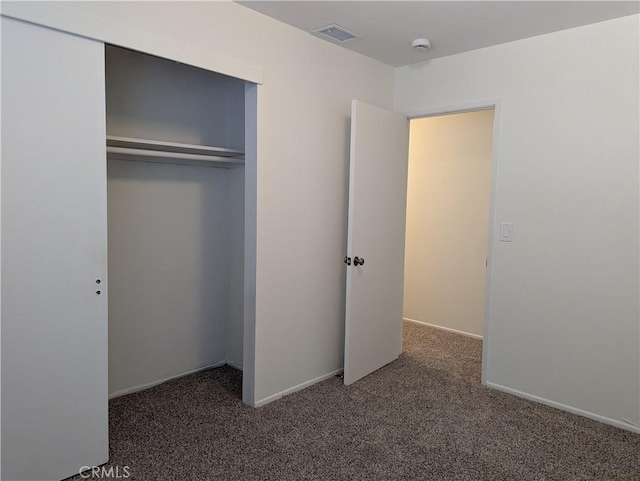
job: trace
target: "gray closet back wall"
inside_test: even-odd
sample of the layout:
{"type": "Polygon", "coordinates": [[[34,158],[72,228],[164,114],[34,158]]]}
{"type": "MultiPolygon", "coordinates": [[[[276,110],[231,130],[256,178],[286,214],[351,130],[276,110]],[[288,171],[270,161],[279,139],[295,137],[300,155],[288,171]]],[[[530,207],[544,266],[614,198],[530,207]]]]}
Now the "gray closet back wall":
{"type": "Polygon", "coordinates": [[[244,151],[244,81],[191,66],[117,47],[106,46],[107,133],[111,135],[232,148],[244,151]]]}

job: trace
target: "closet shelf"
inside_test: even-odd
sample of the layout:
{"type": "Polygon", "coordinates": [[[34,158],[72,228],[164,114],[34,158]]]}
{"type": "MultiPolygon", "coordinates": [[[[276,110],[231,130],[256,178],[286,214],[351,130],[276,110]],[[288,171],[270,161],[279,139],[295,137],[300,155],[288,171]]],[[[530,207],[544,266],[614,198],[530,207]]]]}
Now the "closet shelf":
{"type": "Polygon", "coordinates": [[[236,150],[220,147],[207,146],[141,139],[112,136],[107,136],[107,155],[109,159],[128,160],[149,162],[168,163],[227,168],[244,165],[244,152],[236,150]]]}

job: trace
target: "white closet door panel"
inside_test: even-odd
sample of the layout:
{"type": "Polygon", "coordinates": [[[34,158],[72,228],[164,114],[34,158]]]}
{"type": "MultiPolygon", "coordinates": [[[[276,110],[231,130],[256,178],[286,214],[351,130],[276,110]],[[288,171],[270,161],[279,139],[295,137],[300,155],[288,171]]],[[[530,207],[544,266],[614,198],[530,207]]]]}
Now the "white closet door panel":
{"type": "Polygon", "coordinates": [[[348,385],[391,362],[401,354],[402,346],[403,293],[407,172],[408,156],[409,123],[406,117],[354,100],[352,104],[348,242],[348,255],[353,262],[347,269],[344,383],[348,385]],[[364,264],[356,266],[356,258],[364,258],[364,264]]]}
{"type": "Polygon", "coordinates": [[[108,460],[106,240],[106,183],[104,77],[104,46],[99,43],[2,17],[2,197],[1,201],[2,431],[2,480],[57,480],[76,474],[81,467],[101,464],[108,460]]]}

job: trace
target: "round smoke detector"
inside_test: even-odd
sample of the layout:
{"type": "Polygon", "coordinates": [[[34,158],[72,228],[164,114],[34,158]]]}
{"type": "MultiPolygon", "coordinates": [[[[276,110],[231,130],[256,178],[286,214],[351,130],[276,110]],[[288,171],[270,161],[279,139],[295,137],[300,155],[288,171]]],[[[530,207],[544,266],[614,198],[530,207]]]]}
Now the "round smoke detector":
{"type": "Polygon", "coordinates": [[[431,48],[431,44],[430,40],[425,38],[420,38],[422,39],[417,39],[413,40],[411,45],[414,50],[421,51],[425,51],[430,49],[431,48]]]}

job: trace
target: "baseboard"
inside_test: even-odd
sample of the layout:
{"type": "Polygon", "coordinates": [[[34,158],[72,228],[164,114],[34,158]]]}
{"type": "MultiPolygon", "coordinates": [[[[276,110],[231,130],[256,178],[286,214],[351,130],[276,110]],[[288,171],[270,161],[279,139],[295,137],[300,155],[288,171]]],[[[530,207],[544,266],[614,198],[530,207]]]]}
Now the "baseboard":
{"type": "Polygon", "coordinates": [[[195,373],[213,368],[220,367],[229,363],[225,360],[219,362],[185,372],[149,383],[139,385],[109,394],[108,399],[111,399],[141,391],[154,387],[168,381],[190,375],[195,373]]]}
{"type": "Polygon", "coordinates": [[[602,416],[567,405],[553,401],[524,392],[493,383],[487,382],[485,386],[519,397],[546,405],[564,411],[584,417],[632,432],[640,434],[640,427],[626,420],[620,421],[602,416]]]}
{"type": "Polygon", "coordinates": [[[242,371],[243,371],[243,367],[240,365],[235,363],[228,360],[224,362],[226,363],[225,364],[237,370],[242,371]]]}
{"type": "Polygon", "coordinates": [[[285,396],[303,389],[319,382],[326,380],[335,376],[343,372],[342,368],[331,372],[302,383],[287,389],[275,394],[262,399],[258,401],[253,404],[254,407],[260,407],[272,402],[285,396]]]}
{"type": "Polygon", "coordinates": [[[462,331],[442,326],[432,324],[422,321],[420,321],[408,318],[403,318],[403,320],[409,322],[422,325],[458,334],[473,338],[482,340],[483,336],[462,331]]]}

